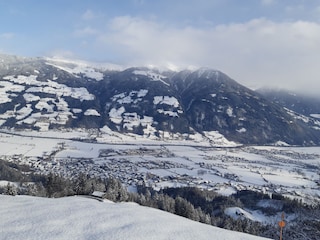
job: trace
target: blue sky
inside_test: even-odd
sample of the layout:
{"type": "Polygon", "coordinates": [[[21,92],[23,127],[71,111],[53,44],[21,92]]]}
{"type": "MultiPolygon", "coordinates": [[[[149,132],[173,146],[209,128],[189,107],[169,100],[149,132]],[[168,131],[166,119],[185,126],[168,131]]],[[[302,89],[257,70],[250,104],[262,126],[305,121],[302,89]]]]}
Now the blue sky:
{"type": "Polygon", "coordinates": [[[149,65],[181,69],[187,67],[211,67],[222,71],[241,83],[252,88],[264,86],[297,89],[316,93],[320,87],[320,73],[319,69],[320,55],[320,1],[316,0],[103,0],[59,0],[51,1],[29,0],[0,0],[0,52],[25,56],[55,56],[97,62],[108,62],[125,65],[149,65]]]}

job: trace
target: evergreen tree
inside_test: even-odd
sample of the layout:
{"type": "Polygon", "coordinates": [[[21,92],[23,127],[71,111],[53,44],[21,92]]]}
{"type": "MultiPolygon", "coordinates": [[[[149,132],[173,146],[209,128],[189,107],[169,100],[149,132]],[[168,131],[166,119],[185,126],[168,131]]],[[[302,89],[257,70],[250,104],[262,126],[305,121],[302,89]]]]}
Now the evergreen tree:
{"type": "Polygon", "coordinates": [[[81,173],[73,182],[73,189],[75,193],[75,194],[80,195],[87,195],[91,194],[94,190],[94,185],[92,181],[88,178],[88,176],[83,173],[81,173]]]}
{"type": "Polygon", "coordinates": [[[12,184],[8,183],[6,189],[5,194],[8,195],[14,196],[17,195],[17,188],[12,184]]]}
{"type": "Polygon", "coordinates": [[[194,220],[199,221],[199,217],[196,212],[193,205],[189,202],[183,198],[179,196],[175,199],[175,213],[178,215],[194,220]]]}
{"type": "Polygon", "coordinates": [[[108,178],[106,182],[106,191],[105,198],[106,198],[112,201],[118,202],[122,201],[126,201],[129,197],[127,191],[122,185],[120,181],[114,178],[108,178]]]}

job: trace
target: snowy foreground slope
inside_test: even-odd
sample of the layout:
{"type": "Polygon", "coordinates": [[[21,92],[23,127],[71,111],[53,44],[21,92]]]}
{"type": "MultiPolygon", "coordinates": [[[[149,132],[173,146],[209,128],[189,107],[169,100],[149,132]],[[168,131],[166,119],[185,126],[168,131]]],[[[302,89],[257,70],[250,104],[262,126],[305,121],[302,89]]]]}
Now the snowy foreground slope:
{"type": "Polygon", "coordinates": [[[146,239],[181,239],[185,240],[190,239],[226,239],[224,240],[266,239],[250,235],[226,230],[192,221],[181,217],[154,209],[140,206],[133,203],[124,203],[100,202],[95,200],[82,197],[71,197],[55,199],[41,198],[26,196],[10,196],[0,195],[0,238],[3,239],[70,239],[137,239],[141,240],[146,239]]]}

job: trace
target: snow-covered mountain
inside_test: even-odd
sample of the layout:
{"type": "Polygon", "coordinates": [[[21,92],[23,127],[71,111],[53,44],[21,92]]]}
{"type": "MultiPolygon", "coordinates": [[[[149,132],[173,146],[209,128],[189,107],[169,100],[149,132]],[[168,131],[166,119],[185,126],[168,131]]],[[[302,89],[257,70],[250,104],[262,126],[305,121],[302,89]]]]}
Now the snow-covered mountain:
{"type": "Polygon", "coordinates": [[[236,239],[240,240],[267,239],[251,235],[227,230],[200,223],[175,215],[151,208],[143,207],[133,203],[113,203],[108,201],[102,202],[95,200],[82,197],[71,197],[55,199],[40,198],[25,196],[10,196],[0,195],[0,215],[1,239],[98,239],[115,239],[119,240],[124,239],[149,239],[159,240],[162,239],[212,239],[213,236],[217,239],[231,240],[236,239]]]}
{"type": "Polygon", "coordinates": [[[318,96],[310,96],[306,94],[296,93],[291,92],[284,90],[263,88],[256,90],[268,99],[293,111],[306,116],[320,119],[320,97],[318,96]]]}
{"type": "Polygon", "coordinates": [[[224,74],[215,70],[203,68],[194,71],[188,70],[178,72],[172,71],[163,71],[147,68],[133,68],[121,69],[116,66],[92,66],[87,63],[44,58],[23,58],[14,56],[0,55],[0,124],[1,128],[32,129],[44,131],[55,128],[83,128],[106,129],[127,134],[138,134],[147,138],[158,139],[178,137],[188,140],[192,135],[199,134],[212,141],[219,136],[223,136],[231,141],[244,144],[273,144],[279,142],[295,145],[320,145],[320,121],[306,122],[303,116],[297,115],[266,99],[259,94],[239,84],[224,74]]]}

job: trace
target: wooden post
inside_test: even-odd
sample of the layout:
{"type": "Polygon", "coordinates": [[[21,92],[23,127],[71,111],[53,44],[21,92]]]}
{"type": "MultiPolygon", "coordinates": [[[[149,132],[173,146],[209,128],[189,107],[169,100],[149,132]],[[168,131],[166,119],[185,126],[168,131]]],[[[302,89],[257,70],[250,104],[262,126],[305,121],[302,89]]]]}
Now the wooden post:
{"type": "Polygon", "coordinates": [[[283,227],[284,228],[286,224],[284,220],[284,213],[282,213],[281,217],[281,221],[278,222],[280,223],[278,223],[280,227],[280,240],[282,240],[283,231],[283,227]]]}

